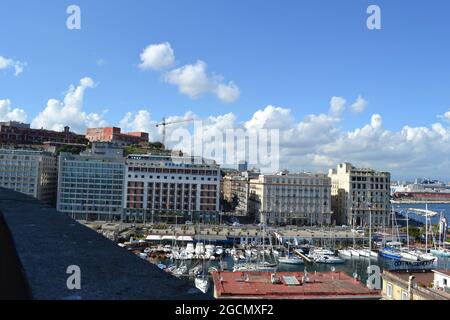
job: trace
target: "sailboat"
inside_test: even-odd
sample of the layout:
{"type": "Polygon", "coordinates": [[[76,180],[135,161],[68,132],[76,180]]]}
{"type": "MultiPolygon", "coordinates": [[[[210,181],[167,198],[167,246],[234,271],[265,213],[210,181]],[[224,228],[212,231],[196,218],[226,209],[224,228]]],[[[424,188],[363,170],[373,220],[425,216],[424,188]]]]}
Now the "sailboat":
{"type": "Polygon", "coordinates": [[[290,244],[288,244],[288,246],[287,255],[283,257],[279,257],[278,260],[278,262],[282,264],[299,265],[304,264],[304,260],[294,255],[291,255],[290,252],[290,244]]]}
{"type": "Polygon", "coordinates": [[[439,239],[438,246],[435,245],[435,247],[431,249],[430,248],[430,253],[435,256],[440,257],[450,257],[450,251],[449,249],[444,247],[443,244],[445,240],[448,227],[447,219],[443,217],[442,213],[442,211],[440,215],[439,226],[439,239]]]}
{"type": "Polygon", "coordinates": [[[205,273],[205,269],[204,262],[202,264],[202,271],[200,275],[197,275],[194,281],[196,288],[197,288],[201,291],[206,294],[208,292],[210,285],[210,283],[206,271],[205,273]]]}
{"type": "MultiPolygon", "coordinates": [[[[262,261],[258,260],[260,255],[257,255],[257,262],[249,262],[241,264],[236,264],[233,268],[233,272],[240,272],[244,271],[257,272],[275,272],[276,270],[277,264],[271,263],[265,261],[265,257],[263,253],[262,257],[262,261]]],[[[265,229],[263,224],[262,241],[262,249],[264,253],[265,247],[265,229]]]]}

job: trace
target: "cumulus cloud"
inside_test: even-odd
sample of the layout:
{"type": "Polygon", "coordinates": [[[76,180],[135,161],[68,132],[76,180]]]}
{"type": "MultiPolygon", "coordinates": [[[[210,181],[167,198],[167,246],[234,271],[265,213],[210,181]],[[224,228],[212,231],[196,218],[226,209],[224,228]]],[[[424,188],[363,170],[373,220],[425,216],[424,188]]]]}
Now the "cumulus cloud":
{"type": "MultiPolygon", "coordinates": [[[[212,116],[202,119],[194,115],[197,119],[202,120],[202,126],[192,133],[195,139],[202,138],[202,142],[206,150],[218,143],[209,137],[224,135],[227,129],[231,129],[243,132],[257,132],[263,129],[275,129],[279,131],[280,143],[279,156],[281,169],[285,168],[294,171],[319,171],[326,172],[340,163],[346,161],[350,162],[357,166],[370,167],[380,170],[391,171],[394,177],[403,178],[411,178],[417,176],[430,176],[444,179],[450,177],[450,127],[438,122],[427,125],[416,127],[406,125],[399,130],[389,130],[384,127],[382,114],[374,114],[367,118],[366,124],[352,129],[341,129],[341,123],[345,113],[338,117],[328,112],[307,115],[298,121],[291,110],[283,107],[269,105],[258,110],[246,121],[238,122],[235,114],[229,113],[217,116],[212,116]]],[[[157,130],[153,127],[155,123],[143,114],[136,118],[139,113],[128,119],[129,126],[144,129],[148,127],[156,132],[155,139],[159,138],[157,130]],[[146,119],[147,126],[143,126],[138,119],[146,119]]],[[[190,145],[176,144],[176,141],[171,141],[168,146],[175,146],[190,154],[190,145]]],[[[233,160],[238,161],[244,159],[246,149],[235,149],[236,155],[233,160]]],[[[224,157],[220,153],[210,156],[223,164],[224,157]]],[[[231,142],[224,140],[227,144],[231,142]]]]}
{"type": "Polygon", "coordinates": [[[356,113],[358,113],[363,112],[366,108],[368,104],[366,100],[360,95],[359,95],[355,102],[351,105],[351,110],[356,113]]]}
{"type": "Polygon", "coordinates": [[[11,107],[11,103],[9,99],[1,100],[0,98],[0,122],[7,121],[9,121],[26,122],[27,116],[25,110],[18,108],[13,108],[11,107]]]}
{"type": "Polygon", "coordinates": [[[158,70],[169,67],[173,65],[175,61],[175,57],[173,49],[171,47],[170,43],[166,42],[165,43],[155,44],[150,45],[146,47],[140,55],[141,63],[139,66],[142,70],[152,69],[154,70],[158,70]]]}
{"type": "MultiPolygon", "coordinates": [[[[214,94],[218,99],[225,103],[231,103],[237,100],[240,96],[240,90],[236,84],[232,81],[224,83],[222,75],[208,74],[207,69],[207,65],[203,60],[199,60],[195,63],[191,64],[186,64],[180,67],[168,71],[163,74],[164,81],[178,87],[179,92],[188,96],[194,100],[208,93],[214,94]]],[[[155,70],[159,70],[173,66],[175,62],[175,54],[169,42],[158,44],[153,44],[146,47],[140,55],[141,63],[139,67],[143,70],[151,69],[155,70]]]]}
{"type": "Polygon", "coordinates": [[[330,101],[330,113],[334,115],[339,115],[345,110],[345,106],[347,101],[343,97],[339,97],[333,96],[330,101]]]}
{"type": "Polygon", "coordinates": [[[87,127],[99,127],[107,125],[104,119],[105,110],[103,114],[93,113],[88,113],[83,110],[83,100],[86,89],[90,88],[94,88],[94,82],[89,76],[81,79],[78,85],[76,86],[71,85],[66,93],[63,102],[56,99],[49,99],[45,107],[30,124],[34,128],[42,128],[61,131],[66,126],[70,126],[73,131],[83,133],[87,127]]]}
{"type": "Polygon", "coordinates": [[[24,62],[19,61],[3,57],[4,56],[0,56],[0,70],[5,69],[10,69],[8,68],[14,69],[14,75],[17,76],[21,74],[24,70],[27,64],[24,62]]]}

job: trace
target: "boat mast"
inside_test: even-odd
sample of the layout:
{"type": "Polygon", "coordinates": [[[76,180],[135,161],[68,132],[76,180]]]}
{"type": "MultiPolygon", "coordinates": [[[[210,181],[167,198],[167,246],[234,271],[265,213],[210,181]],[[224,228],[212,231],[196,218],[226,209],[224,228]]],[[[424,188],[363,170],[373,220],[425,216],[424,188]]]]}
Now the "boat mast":
{"type": "Polygon", "coordinates": [[[426,221],[426,228],[425,226],[426,230],[425,230],[426,232],[426,237],[425,252],[428,252],[428,207],[426,203],[425,219],[426,221]]]}

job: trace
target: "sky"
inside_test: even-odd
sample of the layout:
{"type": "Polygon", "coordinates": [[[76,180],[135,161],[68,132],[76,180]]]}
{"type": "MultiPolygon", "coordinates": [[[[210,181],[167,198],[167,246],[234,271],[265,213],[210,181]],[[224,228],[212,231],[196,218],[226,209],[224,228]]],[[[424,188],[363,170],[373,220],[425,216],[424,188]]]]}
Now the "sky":
{"type": "MultiPolygon", "coordinates": [[[[146,1],[142,0],[48,1],[0,0],[0,121],[13,120],[31,123],[32,127],[59,130],[65,125],[82,134],[87,127],[120,126],[125,131],[149,131],[151,140],[161,140],[161,129],[155,126],[164,116],[171,120],[192,119],[202,120],[206,131],[215,132],[228,128],[251,130],[271,129],[279,131],[279,167],[293,171],[325,171],[346,160],[358,166],[390,171],[395,179],[426,177],[450,180],[450,52],[448,15],[450,3],[444,0],[423,1],[347,0],[244,1],[230,0],[146,1]],[[67,7],[77,5],[81,11],[81,29],[67,29],[67,7]],[[377,5],[381,11],[381,30],[368,30],[368,5],[377,5]]],[[[181,127],[192,129],[187,122],[168,127],[169,133],[181,127]]],[[[184,148],[171,141],[167,145],[184,148]]]]}

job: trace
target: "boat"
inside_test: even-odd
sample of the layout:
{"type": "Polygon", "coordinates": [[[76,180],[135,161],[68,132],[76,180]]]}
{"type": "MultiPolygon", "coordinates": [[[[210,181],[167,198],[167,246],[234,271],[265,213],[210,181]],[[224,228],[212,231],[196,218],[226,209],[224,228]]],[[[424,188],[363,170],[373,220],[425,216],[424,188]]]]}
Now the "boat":
{"type": "Polygon", "coordinates": [[[304,260],[296,256],[284,256],[286,257],[282,257],[278,258],[278,262],[281,264],[299,265],[304,264],[304,260]]]}
{"type": "Polygon", "coordinates": [[[435,256],[440,257],[450,257],[450,251],[449,249],[441,248],[436,248],[434,249],[430,249],[430,253],[435,256]]]}
{"type": "Polygon", "coordinates": [[[185,251],[188,254],[194,254],[195,252],[194,244],[191,242],[189,243],[187,243],[185,251]]]}
{"type": "Polygon", "coordinates": [[[195,254],[198,256],[200,256],[204,254],[205,252],[205,247],[203,243],[199,242],[197,242],[195,248],[195,254]]]}
{"type": "Polygon", "coordinates": [[[345,260],[341,258],[331,255],[316,255],[314,258],[314,262],[318,263],[329,264],[341,264],[345,262],[345,260]]]}
{"type": "Polygon", "coordinates": [[[379,253],[379,256],[389,259],[397,260],[401,260],[402,258],[400,251],[393,248],[387,247],[380,249],[378,255],[379,253]]]}
{"type": "Polygon", "coordinates": [[[272,264],[268,262],[262,262],[260,263],[250,263],[236,264],[233,268],[233,272],[275,272],[276,270],[277,265],[276,264],[272,264]]]}
{"type": "Polygon", "coordinates": [[[224,251],[223,252],[223,247],[219,246],[216,246],[215,250],[215,254],[219,256],[220,256],[222,255],[224,251]]]}
{"type": "Polygon", "coordinates": [[[341,249],[343,250],[338,250],[338,254],[343,257],[346,258],[351,258],[352,256],[352,255],[351,251],[346,249],[341,249]]]}
{"type": "Polygon", "coordinates": [[[206,294],[208,292],[210,284],[209,279],[205,276],[199,276],[201,277],[196,277],[194,282],[195,282],[196,289],[197,288],[202,292],[206,294]]]}

